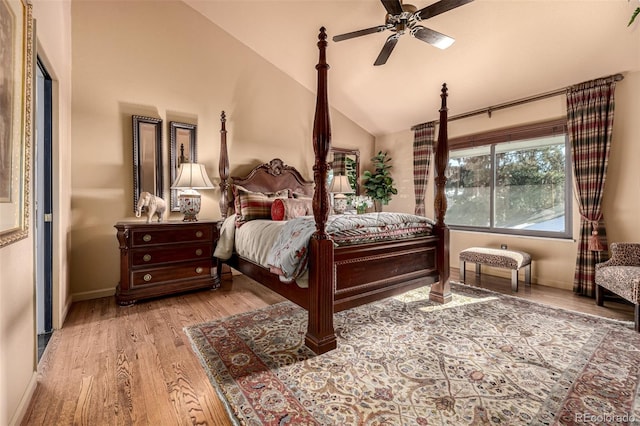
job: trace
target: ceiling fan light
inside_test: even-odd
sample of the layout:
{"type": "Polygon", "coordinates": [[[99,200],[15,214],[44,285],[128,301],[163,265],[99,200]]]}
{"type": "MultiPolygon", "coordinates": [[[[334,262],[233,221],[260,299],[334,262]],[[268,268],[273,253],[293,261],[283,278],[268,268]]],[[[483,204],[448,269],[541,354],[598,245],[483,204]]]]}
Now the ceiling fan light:
{"type": "Polygon", "coordinates": [[[443,50],[451,46],[455,41],[453,38],[448,37],[439,40],[432,44],[434,46],[443,50]]]}
{"type": "Polygon", "coordinates": [[[411,4],[403,4],[402,7],[403,11],[406,12],[410,13],[412,15],[416,13],[418,9],[417,7],[411,4]]]}

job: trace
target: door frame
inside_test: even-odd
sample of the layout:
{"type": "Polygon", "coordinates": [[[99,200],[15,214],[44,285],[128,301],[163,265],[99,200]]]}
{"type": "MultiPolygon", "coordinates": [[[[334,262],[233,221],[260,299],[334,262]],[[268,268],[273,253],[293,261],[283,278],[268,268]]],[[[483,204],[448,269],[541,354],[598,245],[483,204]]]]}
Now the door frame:
{"type": "Polygon", "coordinates": [[[52,151],[53,143],[52,125],[53,121],[53,82],[40,57],[37,57],[36,114],[36,128],[34,181],[35,192],[35,228],[36,296],[37,334],[46,333],[53,331],[53,166],[53,155],[52,151]],[[40,82],[40,74],[44,78],[40,82]]]}

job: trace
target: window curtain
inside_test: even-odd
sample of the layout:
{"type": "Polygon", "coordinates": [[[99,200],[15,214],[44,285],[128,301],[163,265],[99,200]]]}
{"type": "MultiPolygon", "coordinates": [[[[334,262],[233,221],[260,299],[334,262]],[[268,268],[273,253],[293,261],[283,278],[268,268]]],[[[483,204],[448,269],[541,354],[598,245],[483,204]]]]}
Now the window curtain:
{"type": "Polygon", "coordinates": [[[571,146],[571,150],[580,216],[580,233],[574,280],[574,292],[591,297],[595,296],[595,263],[606,260],[607,254],[606,249],[607,245],[606,232],[601,206],[613,129],[615,80],[611,79],[598,79],[574,86],[567,92],[567,125],[571,146]]]}
{"type": "Polygon", "coordinates": [[[413,156],[414,181],[415,203],[415,215],[425,216],[425,200],[426,188],[428,180],[430,162],[432,157],[435,131],[435,124],[432,122],[419,125],[414,131],[413,156]]]}
{"type": "Polygon", "coordinates": [[[331,165],[335,175],[346,175],[346,154],[342,153],[334,152],[333,155],[333,160],[331,165]]]}

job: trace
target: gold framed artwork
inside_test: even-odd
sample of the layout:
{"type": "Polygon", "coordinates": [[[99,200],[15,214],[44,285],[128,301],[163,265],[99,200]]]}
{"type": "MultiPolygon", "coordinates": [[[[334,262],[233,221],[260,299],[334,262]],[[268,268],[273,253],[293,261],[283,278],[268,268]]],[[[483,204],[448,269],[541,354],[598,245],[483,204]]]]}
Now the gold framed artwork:
{"type": "Polygon", "coordinates": [[[34,31],[31,5],[21,0],[0,0],[0,248],[5,246],[28,236],[29,214],[29,198],[32,125],[33,77],[34,69],[34,31]]]}

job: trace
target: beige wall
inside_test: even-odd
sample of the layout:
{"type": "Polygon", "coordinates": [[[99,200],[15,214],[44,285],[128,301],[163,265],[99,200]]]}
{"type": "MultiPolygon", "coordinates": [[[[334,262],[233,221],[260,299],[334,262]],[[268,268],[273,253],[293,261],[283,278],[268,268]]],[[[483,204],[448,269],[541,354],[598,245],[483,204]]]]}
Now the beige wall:
{"type": "Polygon", "coordinates": [[[13,416],[17,408],[25,397],[25,390],[33,387],[35,364],[34,354],[35,344],[35,325],[33,267],[33,239],[32,236],[0,249],[0,269],[2,273],[2,284],[0,290],[0,423],[7,424],[13,416]]]}
{"type": "MultiPolygon", "coordinates": [[[[232,175],[246,173],[251,167],[276,157],[297,168],[311,180],[313,163],[312,130],[316,94],[310,92],[215,25],[181,2],[155,2],[153,8],[146,2],[119,2],[115,8],[113,2],[77,1],[73,3],[73,115],[72,174],[71,289],[75,300],[113,294],[119,279],[119,254],[113,226],[117,221],[132,219],[132,146],[131,115],[136,114],[158,117],[164,120],[164,161],[168,170],[168,125],[170,120],[189,121],[198,125],[198,161],[205,164],[214,184],[218,182],[220,111],[226,110],[229,149],[232,175]]],[[[334,110],[332,120],[334,146],[360,148],[364,158],[371,157],[374,137],[334,110]]],[[[218,189],[203,192],[201,218],[220,218],[218,189]]],[[[315,73],[315,62],[309,64],[309,73],[315,73]]],[[[317,39],[309,39],[309,48],[314,48],[317,39]]],[[[165,189],[171,185],[166,174],[165,189]]],[[[172,219],[181,219],[180,214],[174,213],[172,219]]]]}
{"type": "MultiPolygon", "coordinates": [[[[54,221],[53,320],[55,328],[59,328],[70,303],[67,268],[67,237],[69,230],[69,202],[70,198],[69,173],[69,150],[71,85],[70,1],[57,1],[33,0],[33,15],[36,20],[37,52],[53,79],[54,102],[53,107],[54,120],[53,137],[54,185],[54,221]]],[[[3,278],[0,287],[0,424],[13,424],[20,421],[36,385],[36,361],[37,355],[35,313],[34,253],[33,224],[30,225],[29,238],[0,249],[0,270],[3,278]]],[[[30,208],[30,218],[34,216],[32,202],[30,208]]]]}
{"type": "MultiPolygon", "coordinates": [[[[637,165],[640,154],[640,129],[637,125],[637,118],[640,114],[640,71],[625,73],[625,79],[617,84],[614,129],[603,207],[609,241],[640,241],[637,213],[640,209],[640,198],[636,195],[640,184],[640,169],[637,165]]],[[[572,289],[577,242],[570,240],[525,237],[483,233],[451,231],[451,266],[457,268],[459,252],[465,248],[478,245],[497,246],[503,243],[514,249],[520,249],[530,252],[534,259],[532,266],[532,280],[541,284],[568,289],[572,289]]],[[[483,115],[451,122],[448,127],[449,138],[526,123],[542,121],[566,115],[565,96],[558,96],[553,98],[508,109],[493,112],[492,117],[483,115]]],[[[413,132],[409,130],[376,138],[376,149],[387,150],[393,158],[393,176],[397,183],[399,194],[389,203],[388,210],[412,212],[414,208],[412,166],[412,152],[413,132]]],[[[450,87],[448,102],[450,116],[464,112],[455,110],[456,97],[465,95],[456,92],[454,87],[450,87]]],[[[433,216],[433,180],[430,179],[426,203],[428,216],[433,216]]],[[[579,219],[578,207],[573,199],[573,237],[578,237],[579,219]]],[[[508,276],[508,271],[494,269],[489,272],[496,275],[508,276]]],[[[434,105],[435,112],[440,105],[434,105]]],[[[429,176],[433,176],[433,166],[429,176]]]]}

